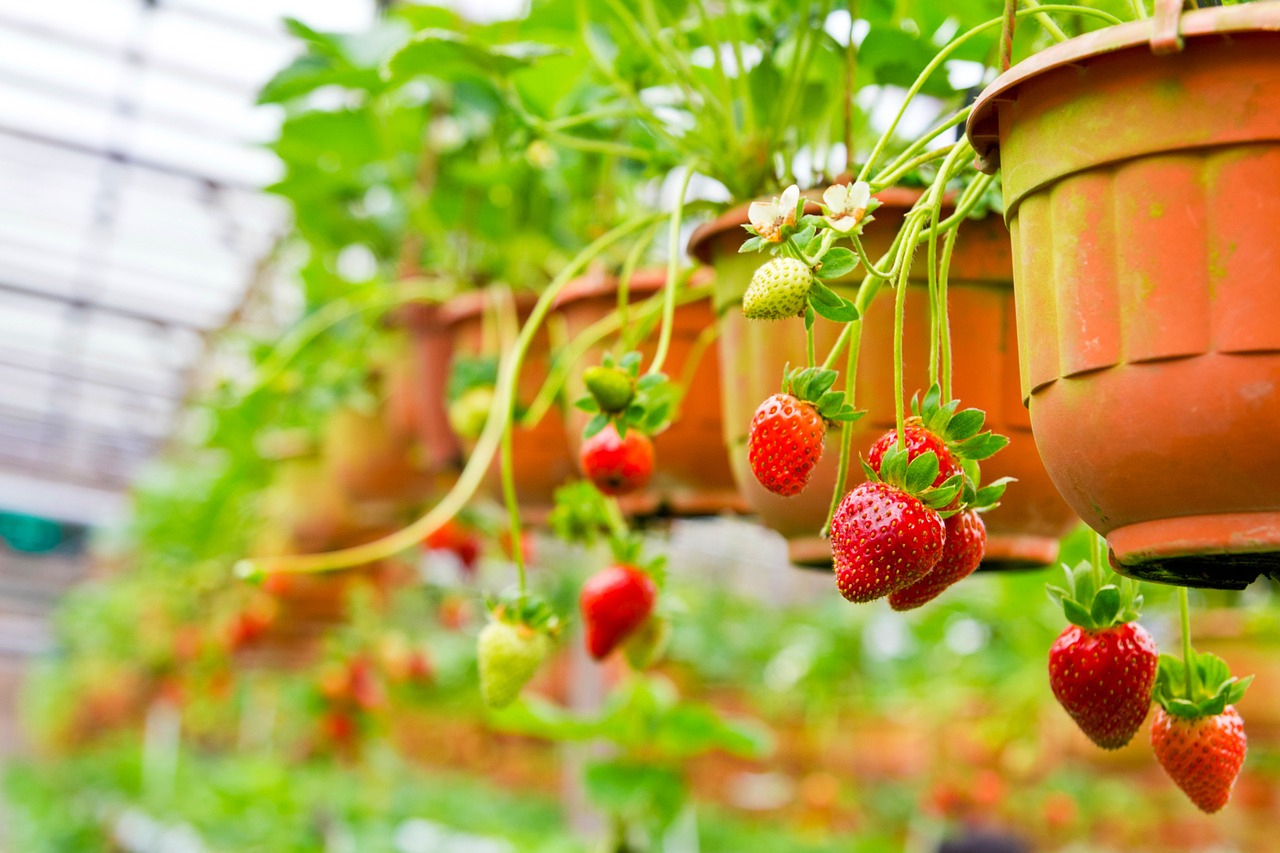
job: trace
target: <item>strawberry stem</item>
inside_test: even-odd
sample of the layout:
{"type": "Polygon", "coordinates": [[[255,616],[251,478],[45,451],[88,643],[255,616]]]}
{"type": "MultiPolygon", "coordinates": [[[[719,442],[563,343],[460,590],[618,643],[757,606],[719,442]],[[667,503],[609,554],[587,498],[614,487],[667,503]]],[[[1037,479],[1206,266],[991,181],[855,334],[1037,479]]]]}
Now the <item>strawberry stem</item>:
{"type": "MultiPolygon", "coordinates": [[[[845,420],[841,426],[839,457],[837,475],[827,517],[820,535],[824,538],[829,536],[831,524],[843,495],[852,453],[853,423],[845,420]]],[[[846,362],[845,379],[845,400],[851,406],[855,406],[856,379],[862,327],[862,320],[860,318],[848,324],[846,328],[850,331],[850,339],[846,362]]]]}
{"type": "Polygon", "coordinates": [[[1095,590],[1100,589],[1103,584],[1103,574],[1102,565],[1104,557],[1104,544],[1105,540],[1102,535],[1095,532],[1092,538],[1091,544],[1092,568],[1092,574],[1095,590]]]}
{"type": "Polygon", "coordinates": [[[680,251],[681,226],[687,192],[694,170],[693,165],[687,165],[676,199],[675,207],[671,215],[668,253],[667,278],[664,284],[664,295],[661,330],[655,354],[647,373],[654,374],[660,372],[670,347],[675,311],[675,294],[678,282],[680,251]]]}
{"type": "Polygon", "coordinates": [[[896,285],[893,347],[894,362],[895,423],[898,436],[898,447],[905,450],[905,410],[903,372],[903,340],[906,294],[915,250],[920,232],[924,226],[921,219],[914,210],[903,230],[907,235],[899,251],[899,267],[896,285]]]}
{"type": "Polygon", "coordinates": [[[521,543],[521,522],[514,481],[512,450],[512,435],[514,427],[512,420],[508,420],[501,437],[500,454],[500,464],[502,491],[508,513],[513,557],[517,571],[520,600],[523,603],[527,596],[527,584],[523,550],[521,543]]]}
{"type": "Polygon", "coordinates": [[[1181,626],[1182,644],[1186,683],[1186,696],[1188,700],[1195,701],[1195,690],[1196,686],[1195,667],[1193,658],[1194,652],[1192,646],[1188,592],[1186,587],[1179,587],[1178,592],[1181,626]]]}

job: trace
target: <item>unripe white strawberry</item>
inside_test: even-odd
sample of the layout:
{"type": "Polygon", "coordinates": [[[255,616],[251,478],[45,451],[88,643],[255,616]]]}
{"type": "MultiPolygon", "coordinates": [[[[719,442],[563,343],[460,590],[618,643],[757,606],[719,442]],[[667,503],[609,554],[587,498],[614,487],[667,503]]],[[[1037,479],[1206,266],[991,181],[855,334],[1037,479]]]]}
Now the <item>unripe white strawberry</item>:
{"type": "Polygon", "coordinates": [[[493,708],[501,708],[511,703],[536,672],[551,650],[551,641],[545,634],[532,628],[495,619],[489,622],[481,632],[478,639],[478,662],[481,692],[485,704],[493,708]]]}
{"type": "Polygon", "coordinates": [[[757,269],[743,298],[743,313],[747,319],[779,320],[800,316],[804,310],[813,280],[812,270],[798,259],[783,257],[772,259],[757,269]]]}

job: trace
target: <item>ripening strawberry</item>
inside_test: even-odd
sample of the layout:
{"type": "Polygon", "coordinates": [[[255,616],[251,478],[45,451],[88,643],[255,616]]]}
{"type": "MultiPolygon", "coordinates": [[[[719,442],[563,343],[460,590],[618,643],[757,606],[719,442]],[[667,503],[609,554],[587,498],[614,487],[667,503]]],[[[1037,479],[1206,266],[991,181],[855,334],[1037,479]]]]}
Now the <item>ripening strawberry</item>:
{"type": "Polygon", "coordinates": [[[608,495],[618,496],[632,493],[642,488],[649,482],[654,470],[654,450],[650,438],[634,428],[627,429],[625,437],[621,437],[611,422],[605,428],[583,442],[579,454],[579,461],[582,472],[600,491],[608,495]]]}
{"type": "Polygon", "coordinates": [[[493,618],[480,633],[477,648],[481,695],[486,705],[492,708],[502,708],[511,703],[537,671],[550,652],[551,640],[546,634],[527,625],[509,622],[499,618],[493,618]]]}
{"type": "Polygon", "coordinates": [[[919,607],[935,598],[952,585],[973,573],[981,562],[985,552],[986,534],[985,525],[978,513],[971,510],[966,510],[953,515],[944,520],[945,540],[942,555],[936,567],[921,579],[910,585],[891,593],[888,598],[890,606],[896,611],[905,611],[919,607]]]}
{"type": "Polygon", "coordinates": [[[938,564],[944,548],[944,524],[937,511],[899,486],[883,482],[865,482],[849,492],[840,503],[831,523],[831,543],[837,585],[842,595],[851,602],[866,602],[881,598],[920,580],[938,564]]]}
{"type": "Polygon", "coordinates": [[[580,602],[588,651],[597,660],[603,659],[645,623],[652,613],[657,593],[656,585],[648,573],[632,565],[611,565],[589,578],[582,588],[580,602]]]}
{"type": "Polygon", "coordinates": [[[1236,779],[1245,759],[1247,744],[1242,718],[1232,705],[1227,705],[1219,714],[1189,718],[1172,715],[1158,707],[1151,731],[1151,745],[1158,761],[1167,774],[1199,809],[1210,814],[1217,812],[1228,802],[1236,779]]]}
{"type": "Polygon", "coordinates": [[[766,262],[755,271],[743,298],[743,316],[750,319],[778,320],[797,317],[804,313],[814,276],[809,266],[797,259],[788,257],[778,257],[766,262]]]}
{"type": "MultiPolygon", "coordinates": [[[[1240,679],[1232,676],[1226,662],[1212,654],[1195,652],[1184,635],[1188,651],[1185,660],[1161,654],[1153,696],[1158,705],[1150,734],[1153,751],[1165,772],[1199,809],[1207,813],[1214,813],[1226,805],[1245,759],[1247,742],[1242,719],[1234,706],[1242,699],[1253,676],[1240,679]]],[[[1186,598],[1181,598],[1183,625],[1187,624],[1186,598]]]]}
{"type": "Polygon", "coordinates": [[[804,490],[814,468],[821,457],[827,425],[813,404],[786,393],[771,395],[758,408],[751,422],[748,438],[748,452],[750,465],[755,478],[769,491],[782,496],[793,496],[804,490]]]}

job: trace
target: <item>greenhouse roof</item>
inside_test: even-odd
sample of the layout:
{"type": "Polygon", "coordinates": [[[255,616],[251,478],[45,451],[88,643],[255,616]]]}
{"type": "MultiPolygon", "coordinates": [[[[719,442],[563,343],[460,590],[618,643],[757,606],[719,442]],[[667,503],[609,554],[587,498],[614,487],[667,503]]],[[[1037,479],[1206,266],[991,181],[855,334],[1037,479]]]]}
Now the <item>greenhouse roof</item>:
{"type": "Polygon", "coordinates": [[[141,464],[167,437],[212,333],[229,321],[287,220],[285,205],[260,191],[279,173],[275,156],[260,146],[277,132],[279,108],[255,106],[255,91],[298,50],[280,22],[292,15],[319,29],[354,29],[368,25],[376,10],[373,0],[45,0],[7,4],[0,12],[0,507],[89,522],[110,513],[141,464]]]}

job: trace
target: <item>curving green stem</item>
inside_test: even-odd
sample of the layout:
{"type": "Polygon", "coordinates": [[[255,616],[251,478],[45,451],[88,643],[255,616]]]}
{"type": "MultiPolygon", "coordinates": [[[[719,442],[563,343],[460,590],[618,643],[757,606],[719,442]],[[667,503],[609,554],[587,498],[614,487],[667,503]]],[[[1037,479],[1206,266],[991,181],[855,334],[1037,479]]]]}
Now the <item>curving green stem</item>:
{"type": "Polygon", "coordinates": [[[500,458],[502,491],[508,514],[512,553],[517,571],[519,594],[522,602],[527,596],[527,585],[526,570],[521,539],[522,533],[520,513],[515,486],[513,468],[513,421],[508,419],[501,436],[500,458]]]}
{"type": "MultiPolygon", "coordinates": [[[[820,534],[824,538],[829,537],[831,524],[843,496],[852,454],[853,422],[843,422],[841,426],[837,475],[828,513],[820,534]]],[[[846,386],[845,391],[847,403],[855,406],[857,367],[860,351],[862,321],[860,317],[848,324],[846,328],[851,330],[845,368],[846,386]]]]}
{"type": "MultiPolygon", "coordinates": [[[[962,45],[986,31],[1003,25],[1005,17],[1001,16],[974,27],[951,41],[939,51],[923,70],[908,90],[898,111],[889,126],[879,138],[858,175],[858,180],[866,180],[897,128],[908,107],[925,83],[962,45]]],[[[1122,23],[1120,19],[1101,10],[1072,4],[1045,4],[1033,9],[1018,10],[1015,16],[1038,15],[1048,12],[1065,12],[1091,16],[1113,24],[1122,23]]]]}
{"type": "Polygon", "coordinates": [[[519,372],[537,330],[559,294],[587,263],[627,236],[664,218],[665,214],[651,213],[636,217],[604,234],[578,254],[553,280],[539,298],[518,336],[514,348],[503,357],[495,390],[495,401],[474,449],[454,486],[439,503],[406,527],[370,543],[326,553],[247,559],[236,564],[236,573],[241,576],[255,576],[265,571],[284,572],[320,572],[369,564],[413,547],[453,517],[476,492],[498,449],[502,432],[510,419],[519,372]]]}
{"type": "Polygon", "coordinates": [[[663,306],[662,325],[656,352],[647,373],[653,374],[660,372],[669,350],[674,321],[675,295],[678,284],[680,237],[685,198],[694,170],[693,165],[687,165],[680,185],[674,210],[671,215],[668,252],[667,277],[663,287],[663,306]]]}
{"type": "Polygon", "coordinates": [[[870,183],[874,191],[878,191],[893,185],[907,174],[923,165],[946,157],[957,142],[953,144],[922,153],[883,171],[870,183]]]}
{"type": "Polygon", "coordinates": [[[905,305],[911,267],[920,232],[924,228],[922,219],[914,209],[903,226],[908,236],[900,253],[901,266],[896,283],[893,346],[894,368],[895,422],[898,435],[898,447],[905,450],[905,413],[904,394],[903,339],[905,312],[905,305]]]}
{"type": "Polygon", "coordinates": [[[917,156],[936,137],[964,122],[972,110],[972,105],[959,110],[911,143],[879,173],[869,181],[873,188],[882,188],[892,185],[905,171],[903,165],[917,156]]]}
{"type": "MultiPolygon", "coordinates": [[[[589,326],[570,340],[555,360],[544,383],[526,409],[520,422],[523,427],[536,424],[545,416],[563,387],[573,367],[590,350],[611,334],[628,328],[648,326],[654,315],[662,312],[663,296],[658,294],[623,311],[617,309],[589,326]]],[[[676,297],[677,307],[709,297],[713,289],[712,284],[683,289],[676,297]]]]}

